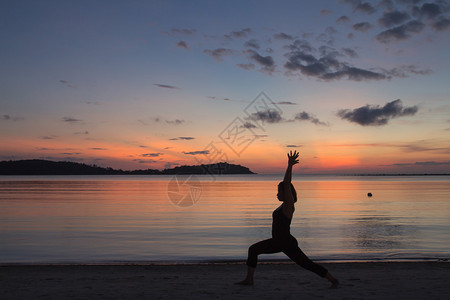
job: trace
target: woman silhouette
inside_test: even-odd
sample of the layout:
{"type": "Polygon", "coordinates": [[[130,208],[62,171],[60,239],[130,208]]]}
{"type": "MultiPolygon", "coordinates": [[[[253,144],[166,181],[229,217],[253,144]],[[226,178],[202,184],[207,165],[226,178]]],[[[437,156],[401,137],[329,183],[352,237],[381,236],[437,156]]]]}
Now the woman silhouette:
{"type": "Polygon", "coordinates": [[[278,192],[277,196],[278,200],[283,202],[273,213],[272,234],[272,238],[264,240],[250,246],[248,252],[248,258],[246,263],[248,267],[246,279],[236,284],[249,285],[253,285],[255,279],[253,279],[259,253],[260,254],[268,254],[282,252],[288,256],[289,258],[302,267],[315,273],[329,280],[332,284],[331,288],[337,288],[339,283],[325,268],[311,261],[302,251],[298,246],[297,239],[290,234],[290,226],[293,215],[295,209],[294,204],[297,200],[297,194],[291,182],[292,174],[292,167],[299,162],[298,158],[300,154],[296,151],[288,153],[288,164],[284,180],[278,184],[278,192]]]}

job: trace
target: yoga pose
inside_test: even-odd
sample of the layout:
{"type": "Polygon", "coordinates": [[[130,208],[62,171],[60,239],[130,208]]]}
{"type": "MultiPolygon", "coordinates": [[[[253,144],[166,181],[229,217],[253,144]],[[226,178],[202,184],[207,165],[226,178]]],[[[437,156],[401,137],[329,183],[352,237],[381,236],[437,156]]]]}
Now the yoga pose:
{"type": "Polygon", "coordinates": [[[295,209],[294,204],[297,200],[297,194],[291,182],[292,172],[292,167],[299,162],[299,153],[290,151],[288,154],[288,166],[285,175],[284,180],[278,184],[278,192],[277,196],[278,200],[283,202],[273,213],[272,234],[272,238],[264,240],[250,246],[248,252],[247,264],[248,268],[246,279],[236,284],[249,285],[253,285],[254,281],[254,274],[259,254],[268,254],[282,252],[288,256],[289,258],[302,267],[315,273],[329,280],[332,284],[331,288],[337,288],[339,283],[325,268],[311,261],[302,251],[298,246],[297,239],[290,234],[290,226],[293,215],[295,209]]]}

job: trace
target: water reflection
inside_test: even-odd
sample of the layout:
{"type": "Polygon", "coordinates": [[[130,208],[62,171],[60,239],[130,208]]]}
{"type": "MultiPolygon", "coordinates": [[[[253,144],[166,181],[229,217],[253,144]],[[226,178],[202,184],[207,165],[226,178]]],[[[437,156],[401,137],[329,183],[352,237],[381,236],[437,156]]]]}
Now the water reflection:
{"type": "MultiPolygon", "coordinates": [[[[0,181],[0,262],[28,262],[132,260],[245,259],[248,246],[255,241],[270,237],[271,231],[271,213],[279,204],[276,195],[277,180],[235,180],[201,181],[202,197],[192,206],[181,208],[172,204],[168,198],[168,180],[147,180],[142,177],[124,180],[114,177],[105,179],[101,176],[93,180],[78,179],[64,180],[0,181]]],[[[450,256],[450,241],[447,237],[450,230],[450,189],[449,180],[433,181],[414,178],[400,181],[386,179],[373,181],[367,180],[334,180],[328,179],[324,181],[305,180],[294,183],[300,196],[290,231],[298,238],[303,250],[315,259],[382,258],[394,255],[402,257],[433,255],[444,257],[450,256]],[[372,198],[367,197],[368,190],[374,194],[372,198]]]]}

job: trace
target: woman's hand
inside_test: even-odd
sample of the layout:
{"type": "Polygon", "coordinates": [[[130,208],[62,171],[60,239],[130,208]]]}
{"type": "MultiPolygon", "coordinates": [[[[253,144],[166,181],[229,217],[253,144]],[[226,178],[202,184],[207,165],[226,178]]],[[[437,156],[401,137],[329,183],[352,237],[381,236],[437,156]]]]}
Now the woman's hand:
{"type": "Polygon", "coordinates": [[[295,151],[293,152],[291,151],[287,154],[288,158],[288,165],[291,166],[295,165],[295,164],[299,163],[299,152],[295,151]]]}

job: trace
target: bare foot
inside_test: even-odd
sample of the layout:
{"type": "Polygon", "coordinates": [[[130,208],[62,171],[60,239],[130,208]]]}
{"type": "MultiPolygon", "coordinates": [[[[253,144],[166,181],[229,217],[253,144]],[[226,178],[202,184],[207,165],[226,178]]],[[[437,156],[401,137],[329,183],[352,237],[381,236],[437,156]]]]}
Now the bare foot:
{"type": "Polygon", "coordinates": [[[336,281],[332,283],[332,285],[328,288],[332,289],[336,289],[340,288],[339,281],[336,280],[336,281]]]}
{"type": "Polygon", "coordinates": [[[243,285],[252,286],[254,284],[253,280],[251,280],[245,279],[245,280],[235,283],[237,285],[243,285]]]}

